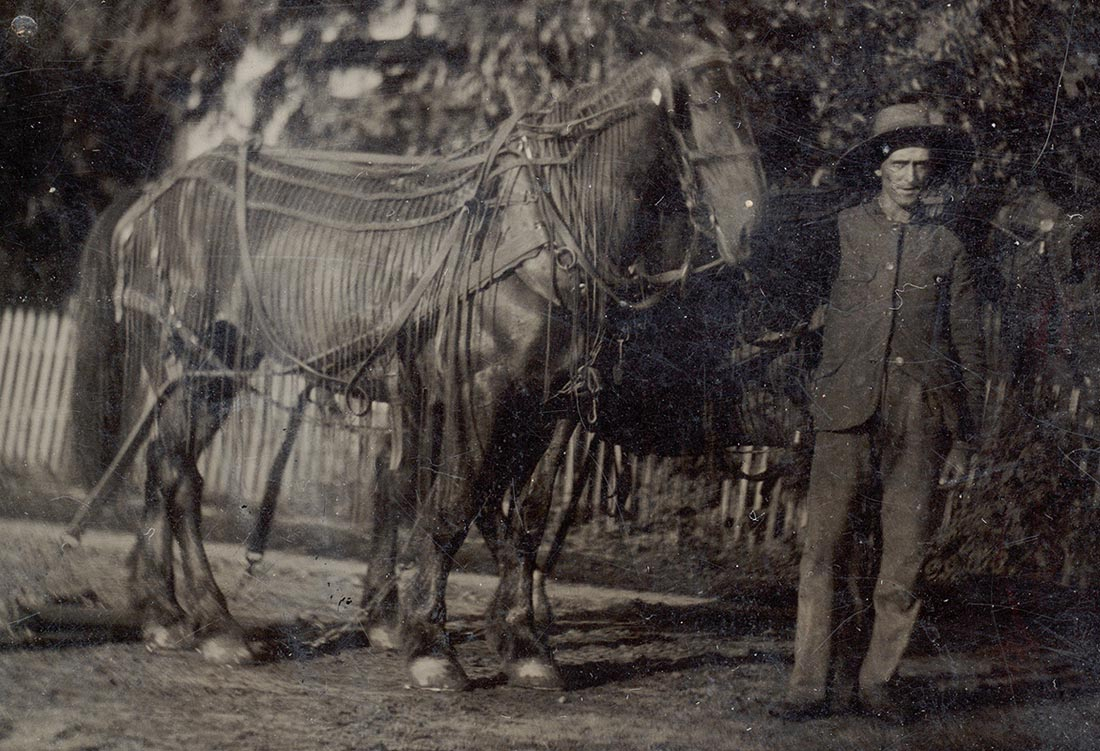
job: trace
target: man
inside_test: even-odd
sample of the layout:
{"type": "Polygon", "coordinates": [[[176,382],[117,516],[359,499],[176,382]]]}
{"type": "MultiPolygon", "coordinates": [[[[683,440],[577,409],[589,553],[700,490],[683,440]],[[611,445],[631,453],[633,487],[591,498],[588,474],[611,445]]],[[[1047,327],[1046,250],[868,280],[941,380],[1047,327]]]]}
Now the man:
{"type": "Polygon", "coordinates": [[[839,268],[831,289],[825,323],[822,360],[814,380],[813,411],[816,440],[808,498],[808,520],[801,561],[794,666],[781,716],[798,720],[829,712],[829,699],[847,702],[843,657],[834,656],[833,645],[845,646],[837,634],[851,627],[855,613],[834,613],[835,579],[849,571],[855,528],[864,510],[879,515],[881,554],[873,595],[874,615],[869,644],[858,668],[858,701],[868,712],[900,721],[904,713],[887,691],[912,632],[921,605],[915,591],[935,524],[939,521],[936,487],[942,473],[957,473],[979,424],[984,387],[980,308],[961,242],[950,230],[932,218],[922,199],[949,159],[971,161],[971,141],[922,103],[905,103],[883,108],[874,121],[871,138],[848,151],[837,164],[836,175],[850,184],[872,175],[877,193],[868,201],[838,214],[839,268]]]}

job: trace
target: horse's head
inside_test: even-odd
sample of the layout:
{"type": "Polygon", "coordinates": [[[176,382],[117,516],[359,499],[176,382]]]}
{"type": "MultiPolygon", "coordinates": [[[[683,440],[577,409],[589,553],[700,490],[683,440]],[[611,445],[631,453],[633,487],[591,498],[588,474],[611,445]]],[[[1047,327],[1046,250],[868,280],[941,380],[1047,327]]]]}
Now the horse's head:
{"type": "Polygon", "coordinates": [[[765,177],[752,130],[747,118],[737,75],[725,55],[705,53],[685,61],[677,77],[685,96],[688,120],[684,129],[688,160],[696,176],[706,223],[704,229],[713,234],[720,255],[728,264],[743,261],[747,255],[747,244],[762,204],[765,191],[765,177]]]}
{"type": "Polygon", "coordinates": [[[671,73],[673,88],[669,102],[680,143],[681,158],[685,161],[683,188],[690,203],[697,203],[693,216],[696,226],[712,238],[722,259],[731,264],[742,262],[748,254],[747,244],[761,208],[766,188],[763,169],[743,98],[747,85],[735,70],[728,54],[718,47],[693,37],[659,31],[638,32],[634,43],[663,61],[671,73]]]}
{"type": "Polygon", "coordinates": [[[683,267],[687,246],[678,239],[666,242],[654,241],[665,233],[663,222],[683,215],[687,165],[674,128],[676,106],[671,68],[658,60],[644,59],[624,68],[608,83],[580,85],[545,109],[518,122],[523,154],[533,176],[556,242],[578,251],[580,263],[602,280],[599,286],[617,295],[634,296],[639,279],[633,270],[639,266],[663,271],[683,267]]]}
{"type": "Polygon", "coordinates": [[[729,264],[747,257],[747,240],[763,199],[764,179],[752,132],[742,110],[740,91],[728,56],[715,46],[669,36],[604,84],[579,86],[547,109],[524,118],[518,126],[527,160],[542,191],[549,195],[545,207],[559,236],[564,234],[604,279],[603,289],[617,288],[625,299],[645,295],[650,283],[680,278],[692,264],[693,238],[700,235],[711,238],[717,255],[729,264]]]}

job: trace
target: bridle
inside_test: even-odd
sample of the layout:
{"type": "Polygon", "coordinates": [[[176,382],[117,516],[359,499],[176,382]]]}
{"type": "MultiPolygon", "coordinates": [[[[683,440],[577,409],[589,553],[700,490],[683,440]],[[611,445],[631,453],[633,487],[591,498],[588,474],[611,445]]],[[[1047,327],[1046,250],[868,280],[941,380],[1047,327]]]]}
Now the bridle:
{"type": "MultiPolygon", "coordinates": [[[[691,183],[683,186],[685,197],[698,195],[700,178],[698,172],[699,166],[731,161],[750,160],[753,168],[762,174],[759,149],[754,146],[718,151],[705,151],[700,148],[691,126],[695,116],[690,115],[686,132],[679,127],[673,129],[678,141],[679,150],[686,158],[685,174],[690,175],[691,183]]],[[[694,209],[699,207],[697,199],[694,206],[689,206],[689,215],[694,232],[702,232],[713,237],[720,257],[715,261],[693,270],[692,274],[720,265],[732,265],[739,261],[731,246],[729,238],[722,229],[711,204],[706,205],[706,222],[702,227],[694,209]]],[[[704,68],[720,68],[730,89],[736,91],[738,87],[732,70],[733,60],[728,54],[719,50],[700,53],[689,57],[677,68],[679,73],[689,73],[704,68]]],[[[750,143],[755,143],[748,120],[741,120],[737,127],[745,127],[750,143]]],[[[688,99],[687,108],[702,106],[688,99]]],[[[721,98],[721,92],[715,91],[716,96],[721,98]]]]}
{"type": "MultiPolygon", "coordinates": [[[[699,166],[723,161],[752,160],[754,168],[762,172],[759,163],[759,151],[755,146],[718,152],[701,150],[695,137],[690,113],[686,129],[675,118],[677,88],[667,67],[659,67],[655,72],[657,89],[661,90],[676,147],[677,175],[692,231],[684,261],[678,268],[654,273],[647,272],[642,263],[632,264],[625,274],[613,274],[597,268],[593,260],[580,250],[580,245],[552,198],[537,190],[539,207],[550,235],[550,243],[557,254],[560,249],[602,291],[621,308],[638,311],[655,306],[675,285],[682,285],[691,276],[736,263],[737,259],[710,203],[701,201],[699,166]],[[694,263],[700,235],[712,238],[718,251],[718,258],[698,265],[694,263]],[[657,289],[636,300],[627,299],[619,291],[625,287],[639,282],[657,289]],[[555,243],[555,236],[566,241],[564,245],[555,243]],[[698,215],[705,210],[703,221],[698,215]]],[[[737,88],[732,78],[732,58],[724,52],[716,50],[693,55],[677,66],[674,72],[681,74],[702,68],[721,67],[732,90],[737,88]]],[[[606,111],[542,129],[557,135],[567,135],[575,128],[599,129],[607,124],[606,120],[594,126],[593,122],[606,116],[606,111]]],[[[533,167],[557,162],[535,159],[525,146],[524,157],[533,176],[533,167]]],[[[688,100],[686,107],[699,106],[688,100]]],[[[751,142],[751,130],[745,125],[751,142]]]]}

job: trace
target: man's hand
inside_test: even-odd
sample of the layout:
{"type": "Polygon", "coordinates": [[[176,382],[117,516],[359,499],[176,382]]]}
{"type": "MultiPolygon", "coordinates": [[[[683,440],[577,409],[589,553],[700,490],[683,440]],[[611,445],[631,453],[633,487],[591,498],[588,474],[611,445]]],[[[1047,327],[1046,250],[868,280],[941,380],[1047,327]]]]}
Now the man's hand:
{"type": "Polygon", "coordinates": [[[955,441],[945,460],[939,479],[940,486],[954,486],[964,482],[973,474],[976,451],[971,445],[960,441],[955,441]]]}

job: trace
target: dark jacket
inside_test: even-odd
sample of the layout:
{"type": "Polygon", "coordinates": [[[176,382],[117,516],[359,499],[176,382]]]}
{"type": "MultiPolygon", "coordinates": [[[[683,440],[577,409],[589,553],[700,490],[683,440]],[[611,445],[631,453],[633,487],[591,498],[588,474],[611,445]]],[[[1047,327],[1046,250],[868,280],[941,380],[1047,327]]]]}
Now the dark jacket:
{"type": "Polygon", "coordinates": [[[888,219],[875,199],[839,213],[839,267],[830,292],[824,332],[822,359],[815,377],[813,401],[814,429],[836,431],[855,427],[867,421],[879,406],[884,377],[906,379],[916,384],[931,403],[941,408],[947,425],[957,438],[970,441],[978,428],[984,396],[985,366],[981,307],[961,242],[946,226],[927,220],[897,225],[888,219]]]}

